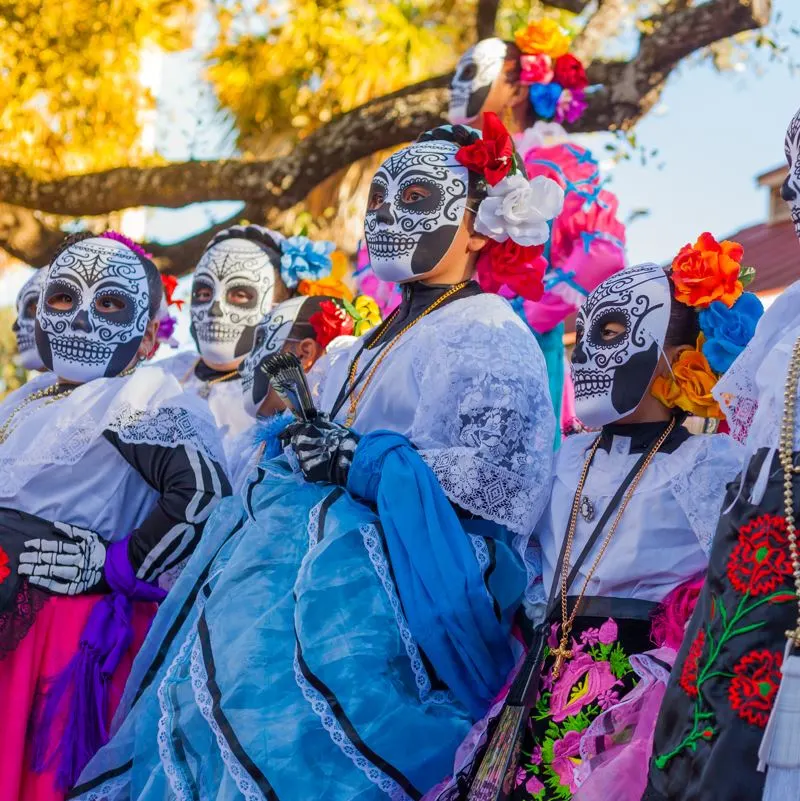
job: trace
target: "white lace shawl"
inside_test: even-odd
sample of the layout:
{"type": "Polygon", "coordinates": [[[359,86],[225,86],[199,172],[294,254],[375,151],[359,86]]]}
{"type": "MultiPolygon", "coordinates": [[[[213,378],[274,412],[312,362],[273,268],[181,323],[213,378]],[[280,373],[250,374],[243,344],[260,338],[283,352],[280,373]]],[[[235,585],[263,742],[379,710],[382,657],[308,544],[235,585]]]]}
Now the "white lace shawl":
{"type": "MultiPolygon", "coordinates": [[[[451,303],[417,323],[386,358],[359,407],[354,427],[362,433],[383,428],[406,434],[435,473],[449,499],[467,511],[507,527],[525,543],[548,501],[553,457],[552,449],[555,421],[549,394],[544,358],[532,334],[503,299],[493,295],[478,295],[451,303]]],[[[333,354],[312,373],[310,382],[323,410],[330,410],[360,342],[333,354]]]]}
{"type": "Polygon", "coordinates": [[[195,448],[211,459],[225,465],[216,425],[206,404],[184,391],[176,379],[157,366],[147,366],[124,378],[100,378],[79,386],[66,397],[39,399],[21,407],[28,396],[52,384],[55,379],[51,373],[42,374],[8,396],[0,405],[0,425],[4,424],[14,412],[6,439],[0,445],[0,498],[13,496],[42,469],[53,464],[72,465],[77,463],[93,443],[107,431],[115,432],[125,443],[175,447],[183,445],[195,448]]]}
{"type": "MultiPolygon", "coordinates": [[[[784,406],[783,400],[784,386],[794,343],[800,335],[800,281],[793,284],[780,295],[760,320],[752,340],[717,384],[712,392],[725,413],[733,436],[741,442],[746,442],[748,452],[752,453],[762,447],[774,448],[778,447],[784,406]]],[[[800,446],[800,429],[795,429],[795,450],[800,446]]]]}

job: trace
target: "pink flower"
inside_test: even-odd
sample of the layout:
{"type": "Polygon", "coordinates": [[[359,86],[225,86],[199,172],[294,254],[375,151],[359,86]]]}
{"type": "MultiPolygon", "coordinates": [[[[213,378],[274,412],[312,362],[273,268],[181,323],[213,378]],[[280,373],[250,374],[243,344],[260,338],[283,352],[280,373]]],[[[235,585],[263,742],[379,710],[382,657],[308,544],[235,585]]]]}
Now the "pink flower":
{"type": "Polygon", "coordinates": [[[535,765],[541,764],[542,758],[542,747],[537,745],[533,750],[531,754],[531,763],[535,765]]]}
{"type": "Polygon", "coordinates": [[[606,644],[614,643],[618,637],[618,627],[613,619],[609,618],[599,629],[599,639],[601,643],[606,644]]]}
{"type": "Polygon", "coordinates": [[[547,646],[551,649],[555,649],[559,647],[559,642],[558,633],[560,625],[559,623],[553,623],[551,626],[551,630],[547,640],[547,646]]]}
{"type": "Polygon", "coordinates": [[[525,84],[544,83],[548,83],[552,81],[554,75],[551,56],[541,54],[523,54],[520,58],[521,71],[520,74],[520,82],[525,84]]]}
{"type": "Polygon", "coordinates": [[[588,628],[580,636],[581,643],[590,646],[596,645],[600,642],[599,629],[597,628],[588,628]]]}
{"type": "Polygon", "coordinates": [[[619,695],[616,690],[605,690],[598,695],[597,701],[601,709],[605,710],[613,706],[619,702],[619,695]]]}
{"type": "Polygon", "coordinates": [[[585,91],[581,89],[564,89],[559,97],[556,108],[555,117],[556,122],[574,123],[582,116],[588,106],[586,99],[585,91]]]}
{"type": "Polygon", "coordinates": [[[535,775],[531,775],[528,779],[525,785],[525,789],[528,794],[535,797],[538,794],[544,789],[544,785],[542,783],[535,775]]]}
{"type": "Polygon", "coordinates": [[[577,790],[577,785],[575,781],[575,770],[580,761],[579,757],[581,734],[575,731],[568,731],[562,739],[555,742],[553,751],[554,757],[551,767],[558,777],[561,784],[573,792],[577,790]]]}
{"type": "Polygon", "coordinates": [[[611,671],[609,662],[597,662],[587,653],[579,653],[565,663],[566,667],[554,686],[550,702],[550,711],[554,722],[558,723],[577,713],[586,706],[595,701],[600,694],[620,684],[611,671]]]}

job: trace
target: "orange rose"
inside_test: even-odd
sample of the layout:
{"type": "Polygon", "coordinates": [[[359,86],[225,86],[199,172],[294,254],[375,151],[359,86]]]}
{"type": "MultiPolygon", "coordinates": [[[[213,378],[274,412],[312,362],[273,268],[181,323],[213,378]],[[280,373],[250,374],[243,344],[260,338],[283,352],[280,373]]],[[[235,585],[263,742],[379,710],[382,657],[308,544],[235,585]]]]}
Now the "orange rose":
{"type": "Polygon", "coordinates": [[[331,255],[331,273],[326,277],[316,281],[304,279],[299,282],[297,290],[300,295],[311,296],[325,295],[349,301],[353,300],[354,294],[347,282],[350,272],[350,266],[347,257],[340,251],[334,251],[331,255]]]}
{"type": "Polygon", "coordinates": [[[718,379],[702,352],[703,336],[699,336],[696,349],[683,351],[672,365],[672,374],[655,378],[650,393],[668,408],[679,408],[691,414],[706,418],[724,418],[721,409],[711,393],[718,379]]]}
{"type": "Polygon", "coordinates": [[[720,300],[730,308],[743,292],[743,284],[739,278],[743,253],[743,247],[737,243],[728,241],[719,242],[709,233],[703,233],[693,245],[689,244],[683,247],[672,263],[672,279],[675,286],[675,299],[692,307],[707,308],[714,300],[720,300]]]}
{"type": "Polygon", "coordinates": [[[551,19],[546,18],[529,23],[527,27],[516,32],[515,41],[523,54],[544,54],[556,59],[568,53],[570,41],[558,23],[551,19]]]}

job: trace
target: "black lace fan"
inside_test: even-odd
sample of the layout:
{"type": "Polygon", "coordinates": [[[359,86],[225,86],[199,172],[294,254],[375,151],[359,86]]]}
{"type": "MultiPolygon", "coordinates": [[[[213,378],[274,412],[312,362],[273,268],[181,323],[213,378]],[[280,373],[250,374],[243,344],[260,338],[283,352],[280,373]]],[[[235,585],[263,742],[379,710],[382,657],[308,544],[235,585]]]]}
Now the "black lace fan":
{"type": "Polygon", "coordinates": [[[298,358],[293,353],[278,353],[269,357],[264,364],[264,369],[273,387],[295,417],[308,423],[317,417],[317,410],[314,405],[304,371],[298,358]]]}

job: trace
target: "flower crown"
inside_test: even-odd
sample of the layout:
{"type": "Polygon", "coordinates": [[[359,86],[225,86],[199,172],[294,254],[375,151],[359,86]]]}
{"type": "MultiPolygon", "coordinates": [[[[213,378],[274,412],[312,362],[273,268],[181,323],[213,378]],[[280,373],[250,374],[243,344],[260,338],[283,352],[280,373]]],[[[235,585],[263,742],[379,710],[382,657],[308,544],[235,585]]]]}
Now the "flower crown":
{"type": "Polygon", "coordinates": [[[380,311],[375,300],[366,295],[359,295],[351,302],[344,298],[327,300],[320,302],[320,310],[311,315],[309,322],[314,330],[318,344],[325,348],[336,338],[342,336],[360,336],[379,325],[382,321],[380,311]]]}
{"type": "Polygon", "coordinates": [[[755,278],[755,269],[741,265],[744,250],[740,244],[730,241],[719,242],[709,233],[703,233],[695,243],[684,246],[673,261],[669,272],[674,288],[674,300],[697,310],[700,332],[695,347],[681,353],[672,366],[672,374],[655,378],[651,393],[669,408],[677,407],[696,416],[721,419],[725,416],[712,394],[712,390],[723,373],[727,371],[752,338],[758,321],[763,314],[763,306],[755,294],[743,290],[755,278]]]}
{"type": "Polygon", "coordinates": [[[304,236],[292,236],[287,238],[281,238],[277,243],[280,248],[280,271],[282,279],[289,289],[296,289],[301,281],[316,282],[330,275],[332,268],[332,261],[331,256],[336,246],[330,241],[314,241],[304,236]]]}
{"type": "Polygon", "coordinates": [[[554,20],[546,18],[532,22],[515,33],[515,42],[522,54],[520,58],[520,81],[529,86],[529,99],[534,110],[541,119],[554,120],[559,123],[575,123],[587,109],[586,92],[588,81],[584,67],[580,60],[569,52],[570,38],[554,20]]]}
{"type": "Polygon", "coordinates": [[[543,292],[542,278],[547,265],[542,255],[550,234],[549,222],[560,213],[564,200],[564,191],[558,183],[544,176],[538,176],[529,181],[522,163],[514,148],[510,134],[495,114],[487,111],[484,115],[482,138],[476,131],[467,144],[462,145],[456,154],[456,161],[484,178],[487,194],[478,207],[474,226],[476,231],[491,239],[478,261],[478,280],[486,291],[499,292],[505,288],[517,295],[530,300],[539,300],[543,292]]]}

